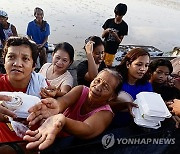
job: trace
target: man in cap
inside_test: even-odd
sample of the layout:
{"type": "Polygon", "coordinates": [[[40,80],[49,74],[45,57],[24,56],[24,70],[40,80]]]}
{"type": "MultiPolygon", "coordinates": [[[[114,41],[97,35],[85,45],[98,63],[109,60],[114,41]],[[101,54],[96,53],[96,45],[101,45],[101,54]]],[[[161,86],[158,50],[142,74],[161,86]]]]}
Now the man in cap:
{"type": "Polygon", "coordinates": [[[1,10],[0,11],[0,24],[1,24],[5,39],[6,40],[11,36],[17,36],[17,34],[16,27],[8,22],[7,19],[8,21],[8,15],[5,11],[1,10]]]}

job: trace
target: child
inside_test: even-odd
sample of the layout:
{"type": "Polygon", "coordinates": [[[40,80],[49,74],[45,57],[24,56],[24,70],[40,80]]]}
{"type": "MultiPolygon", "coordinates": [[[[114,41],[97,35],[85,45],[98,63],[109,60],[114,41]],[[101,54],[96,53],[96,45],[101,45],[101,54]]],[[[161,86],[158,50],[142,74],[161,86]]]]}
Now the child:
{"type": "Polygon", "coordinates": [[[34,41],[38,46],[39,51],[40,65],[41,66],[47,62],[46,50],[48,49],[48,45],[47,40],[48,42],[48,37],[50,34],[50,29],[49,24],[45,21],[43,20],[44,14],[43,10],[40,8],[36,7],[34,10],[34,15],[36,19],[30,22],[29,23],[27,29],[27,33],[28,37],[34,41]]]}
{"type": "Polygon", "coordinates": [[[80,63],[77,67],[77,79],[78,85],[84,85],[89,87],[92,80],[95,78],[99,71],[103,70],[106,67],[104,61],[103,62],[104,54],[104,45],[100,37],[94,36],[90,37],[85,41],[85,49],[87,57],[87,60],[84,61],[80,63]]]}
{"type": "MultiPolygon", "coordinates": [[[[176,98],[176,99],[180,99],[180,90],[175,87],[170,86],[168,83],[168,76],[170,76],[173,71],[173,69],[172,65],[170,61],[165,59],[155,59],[150,63],[148,72],[150,75],[150,81],[152,84],[154,92],[159,93],[162,97],[165,102],[170,101],[176,98]]],[[[180,120],[180,118],[178,116],[174,116],[172,117],[176,124],[176,128],[179,128],[180,120]]]]}
{"type": "Polygon", "coordinates": [[[163,59],[158,59],[154,60],[150,63],[148,72],[150,76],[150,81],[152,84],[154,92],[161,94],[161,95],[164,100],[164,101],[168,101],[176,98],[180,98],[180,92],[176,87],[172,87],[169,85],[168,84],[168,80],[169,74],[170,76],[173,71],[173,68],[171,62],[169,60],[163,59]]]}
{"type": "Polygon", "coordinates": [[[52,59],[52,63],[47,63],[43,65],[39,72],[40,73],[46,78],[48,82],[48,83],[52,86],[47,89],[42,88],[41,92],[41,96],[44,98],[51,96],[52,97],[62,96],[68,92],[70,91],[73,86],[73,78],[69,71],[67,70],[73,62],[74,58],[74,50],[72,46],[69,43],[65,42],[64,42],[62,43],[57,44],[54,50],[52,59]],[[49,89],[50,91],[47,90],[49,89]]]}
{"type": "Polygon", "coordinates": [[[109,105],[113,99],[115,99],[120,89],[122,84],[122,80],[120,75],[116,72],[108,69],[105,69],[99,73],[91,83],[90,88],[81,85],[75,87],[69,92],[65,95],[55,100],[51,98],[51,99],[42,100],[42,103],[40,103],[31,108],[29,111],[32,112],[28,118],[30,122],[29,124],[32,125],[39,120],[43,118],[48,118],[39,128],[38,130],[34,131],[27,131],[24,140],[31,142],[26,145],[28,149],[37,147],[38,146],[40,150],[45,149],[53,143],[56,136],[59,132],[64,131],[70,134],[81,138],[88,139],[95,137],[104,131],[111,122],[113,115],[112,111],[109,105]],[[40,139],[43,138],[43,140],[40,139]]]}
{"type": "MultiPolygon", "coordinates": [[[[34,72],[34,70],[37,58],[37,47],[35,43],[31,41],[24,37],[10,37],[5,44],[3,56],[4,56],[4,64],[6,72],[6,74],[1,74],[0,77],[0,91],[19,92],[19,91],[32,95],[39,97],[40,97],[40,92],[41,88],[43,88],[47,86],[46,80],[43,76],[39,74],[34,72]]],[[[22,141],[22,138],[18,137],[13,130],[10,125],[10,123],[6,124],[7,123],[0,122],[0,142],[7,142],[22,141]]]]}
{"type": "Polygon", "coordinates": [[[106,38],[104,39],[105,43],[105,64],[108,66],[112,66],[112,61],[113,63],[114,58],[120,43],[121,43],[124,37],[124,36],[128,34],[128,26],[126,22],[122,19],[125,14],[126,14],[127,10],[127,5],[125,4],[120,3],[115,7],[114,11],[115,15],[115,18],[108,19],[104,24],[102,27],[104,30],[102,34],[102,38],[106,38]]]}

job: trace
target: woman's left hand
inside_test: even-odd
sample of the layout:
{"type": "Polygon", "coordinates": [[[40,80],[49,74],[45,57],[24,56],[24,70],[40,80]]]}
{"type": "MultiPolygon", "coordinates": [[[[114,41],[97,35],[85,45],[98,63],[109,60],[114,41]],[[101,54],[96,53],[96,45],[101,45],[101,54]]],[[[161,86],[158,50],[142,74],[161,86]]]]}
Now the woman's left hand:
{"type": "Polygon", "coordinates": [[[38,130],[33,131],[29,130],[27,131],[25,137],[24,135],[23,140],[25,140],[29,142],[26,146],[27,149],[32,149],[38,147],[39,150],[42,150],[46,148],[51,145],[54,141],[56,136],[62,129],[65,124],[65,116],[63,114],[60,114],[52,116],[45,120],[45,121],[38,129],[38,130]]]}

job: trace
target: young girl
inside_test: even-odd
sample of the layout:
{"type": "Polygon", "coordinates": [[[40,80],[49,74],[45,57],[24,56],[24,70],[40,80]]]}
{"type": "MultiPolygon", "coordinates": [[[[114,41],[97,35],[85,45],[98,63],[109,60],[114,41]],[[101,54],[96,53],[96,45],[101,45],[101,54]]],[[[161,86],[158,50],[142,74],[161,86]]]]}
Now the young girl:
{"type": "Polygon", "coordinates": [[[103,70],[106,67],[104,61],[103,62],[104,49],[104,45],[100,37],[94,36],[90,37],[85,41],[85,49],[87,57],[87,60],[84,61],[80,63],[77,67],[77,79],[78,85],[84,85],[89,87],[90,84],[93,79],[95,78],[99,71],[103,70]]]}
{"type": "Polygon", "coordinates": [[[121,88],[122,83],[121,76],[116,72],[108,69],[104,69],[106,70],[101,71],[91,83],[90,88],[81,85],[75,87],[69,92],[65,95],[55,100],[51,98],[44,100],[40,104],[36,105],[29,110],[31,113],[28,119],[31,122],[28,124],[32,125],[36,122],[44,118],[47,120],[35,131],[27,131],[24,139],[30,142],[26,147],[31,148],[39,147],[40,150],[44,149],[52,144],[57,134],[63,130],[64,131],[70,134],[81,138],[88,139],[92,138],[98,135],[104,131],[111,122],[113,115],[112,111],[108,103],[116,97],[118,93],[121,88]]]}
{"type": "Polygon", "coordinates": [[[46,78],[48,82],[51,86],[51,90],[49,92],[48,89],[42,89],[41,94],[44,98],[48,97],[49,96],[53,97],[62,96],[68,92],[69,92],[72,87],[73,87],[73,78],[69,71],[67,70],[72,63],[73,63],[74,57],[74,50],[72,46],[68,43],[67,42],[63,42],[63,43],[58,44],[54,50],[53,54],[52,63],[47,63],[43,65],[39,72],[40,73],[46,78]],[[54,86],[54,90],[53,91],[52,86],[54,86]]]}
{"type": "MultiPolygon", "coordinates": [[[[147,72],[150,60],[150,56],[148,52],[145,49],[141,48],[134,48],[126,54],[126,55],[121,62],[119,66],[117,66],[117,71],[122,75],[123,79],[122,91],[125,93],[131,95],[128,97],[132,97],[132,101],[131,103],[136,99],[136,95],[141,92],[146,91],[153,91],[152,86],[148,81],[149,78],[146,72],[147,72]]],[[[120,112],[118,111],[115,115],[114,124],[119,126],[120,125],[125,125],[129,124],[130,118],[131,120],[129,113],[125,112],[120,112]]],[[[119,105],[122,106],[122,104],[123,103],[128,106],[128,102],[121,102],[121,103],[119,103],[115,104],[113,108],[117,109],[119,105]]],[[[117,97],[122,97],[120,96],[119,96],[117,97]]]]}
{"type": "Polygon", "coordinates": [[[46,64],[47,60],[46,51],[48,47],[48,42],[47,44],[48,38],[48,37],[50,34],[50,28],[49,24],[45,21],[43,19],[44,15],[44,11],[41,8],[37,7],[34,10],[34,12],[35,20],[29,22],[27,29],[27,33],[28,37],[34,41],[38,46],[39,51],[40,65],[41,67],[45,62],[46,64]]]}

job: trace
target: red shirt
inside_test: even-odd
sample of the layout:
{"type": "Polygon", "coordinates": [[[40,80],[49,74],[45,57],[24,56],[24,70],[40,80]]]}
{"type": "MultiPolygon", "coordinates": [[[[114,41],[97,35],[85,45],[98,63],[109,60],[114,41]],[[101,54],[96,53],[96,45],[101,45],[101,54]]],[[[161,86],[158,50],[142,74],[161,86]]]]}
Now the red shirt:
{"type": "MultiPolygon", "coordinates": [[[[5,142],[11,142],[18,141],[22,141],[22,138],[18,137],[12,128],[12,127],[10,123],[6,123],[0,122],[0,143],[5,142]]],[[[1,74],[0,75],[0,91],[16,92],[20,92],[19,91],[26,93],[27,88],[23,89],[18,88],[14,88],[9,81],[7,77],[7,75],[1,74]]]]}
{"type": "Polygon", "coordinates": [[[22,88],[24,89],[20,88],[14,88],[9,81],[6,74],[0,74],[0,91],[16,92],[20,92],[18,91],[26,93],[27,88],[22,88]]]}

